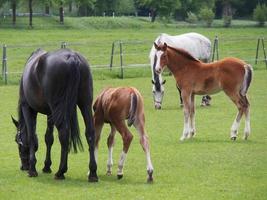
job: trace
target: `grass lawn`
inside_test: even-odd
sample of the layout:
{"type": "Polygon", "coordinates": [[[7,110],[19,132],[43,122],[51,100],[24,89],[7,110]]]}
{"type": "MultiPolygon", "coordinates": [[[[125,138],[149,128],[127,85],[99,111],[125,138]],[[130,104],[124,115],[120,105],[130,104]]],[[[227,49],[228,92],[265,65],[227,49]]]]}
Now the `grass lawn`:
{"type": "MultiPolygon", "coordinates": [[[[135,137],[129,151],[124,170],[124,179],[116,181],[116,167],[122,147],[120,136],[116,135],[116,142],[114,152],[114,175],[109,177],[105,175],[107,155],[106,140],[109,130],[108,126],[104,127],[100,144],[98,169],[99,183],[88,183],[86,177],[88,161],[87,152],[69,155],[69,168],[64,181],[55,181],[52,174],[48,175],[41,172],[45,154],[44,134],[46,123],[46,117],[39,115],[37,129],[40,147],[37,153],[37,169],[40,177],[34,178],[28,178],[26,173],[19,170],[19,161],[17,147],[14,141],[15,129],[11,122],[10,115],[16,115],[16,110],[18,95],[18,86],[14,85],[0,87],[1,100],[0,111],[0,163],[1,167],[0,174],[0,199],[7,199],[90,199],[180,199],[257,199],[261,200],[266,199],[267,181],[266,167],[267,163],[267,142],[265,118],[267,94],[265,88],[267,84],[267,71],[258,69],[254,74],[253,81],[249,93],[251,104],[251,125],[252,133],[247,142],[241,139],[243,132],[243,122],[241,126],[239,138],[234,142],[230,141],[229,136],[230,127],[236,114],[236,108],[222,92],[213,96],[212,106],[208,108],[199,107],[200,97],[197,98],[196,119],[197,135],[194,139],[179,143],[179,138],[182,132],[183,122],[182,108],[178,108],[178,98],[173,78],[167,77],[166,89],[163,109],[159,111],[155,110],[152,103],[150,78],[99,80],[94,81],[95,96],[104,87],[110,85],[114,86],[129,85],[137,87],[143,95],[145,102],[146,128],[150,138],[152,160],[155,170],[154,174],[155,182],[151,185],[146,184],[146,167],[145,156],[141,149],[136,131],[131,129],[135,137]]],[[[55,130],[55,142],[52,149],[52,169],[54,174],[58,168],[60,147],[55,130]]],[[[80,117],[80,126],[83,133],[84,127],[80,117]]],[[[85,138],[82,136],[84,146],[86,146],[85,138]]]]}
{"type": "MultiPolygon", "coordinates": [[[[21,27],[0,29],[0,45],[8,44],[8,60],[9,78],[8,85],[4,87],[1,75],[0,78],[0,199],[28,199],[125,199],[163,199],[218,200],[222,199],[233,200],[262,200],[267,199],[267,136],[266,132],[267,94],[266,90],[267,82],[267,71],[263,62],[258,65],[254,65],[257,37],[266,36],[266,28],[245,27],[225,28],[186,27],[182,26],[157,24],[153,26],[149,25],[144,20],[138,23],[131,18],[128,22],[132,25],[127,26],[127,19],[119,19],[120,26],[112,28],[94,27],[95,22],[90,22],[84,17],[79,24],[76,19],[66,19],[66,26],[59,28],[56,22],[52,22],[47,26],[41,26],[48,21],[39,18],[40,26],[30,30],[21,27]],[[106,141],[109,131],[109,125],[104,126],[100,143],[98,169],[99,183],[87,183],[88,155],[87,151],[76,154],[69,154],[68,170],[65,181],[55,181],[53,177],[58,168],[60,155],[60,146],[55,129],[55,140],[52,150],[52,174],[45,174],[41,172],[45,155],[44,133],[46,128],[46,116],[38,115],[37,131],[39,142],[39,149],[37,153],[37,169],[40,175],[36,178],[28,178],[26,173],[19,170],[20,164],[17,146],[14,141],[15,129],[11,121],[11,115],[17,117],[18,82],[26,60],[32,51],[39,47],[49,50],[58,49],[62,41],[68,42],[70,48],[81,52],[93,66],[109,63],[112,42],[117,40],[131,42],[123,47],[125,52],[124,59],[125,65],[135,63],[147,63],[147,67],[141,68],[125,68],[125,79],[118,79],[119,69],[114,70],[93,68],[94,86],[94,98],[105,86],[136,86],[144,97],[146,120],[146,129],[150,140],[152,161],[154,166],[154,184],[146,184],[146,159],[140,145],[137,132],[131,128],[134,138],[127,157],[123,180],[117,180],[116,173],[118,160],[122,149],[122,144],[119,134],[116,135],[116,141],[114,151],[114,164],[112,176],[106,176],[106,163],[108,154],[106,145],[106,141]],[[201,97],[197,97],[196,104],[196,123],[197,133],[196,138],[182,142],[179,141],[183,127],[183,111],[178,105],[178,96],[173,77],[166,75],[165,95],[162,110],[156,111],[152,102],[150,68],[148,64],[148,54],[153,41],[160,33],[179,34],[193,31],[203,34],[213,40],[216,35],[220,38],[219,45],[220,57],[235,56],[246,60],[254,66],[254,76],[248,95],[251,103],[251,135],[247,141],[242,140],[244,124],[242,119],[238,140],[234,142],[230,140],[230,128],[235,117],[237,110],[231,101],[222,93],[213,95],[212,106],[207,108],[199,107],[201,97]],[[138,45],[132,41],[141,41],[138,45]]],[[[79,112],[80,131],[84,133],[84,126],[79,112]]],[[[85,148],[87,146],[85,137],[81,136],[85,148]]],[[[115,66],[120,62],[116,57],[115,66]]],[[[262,50],[259,55],[262,59],[262,50]]]]}

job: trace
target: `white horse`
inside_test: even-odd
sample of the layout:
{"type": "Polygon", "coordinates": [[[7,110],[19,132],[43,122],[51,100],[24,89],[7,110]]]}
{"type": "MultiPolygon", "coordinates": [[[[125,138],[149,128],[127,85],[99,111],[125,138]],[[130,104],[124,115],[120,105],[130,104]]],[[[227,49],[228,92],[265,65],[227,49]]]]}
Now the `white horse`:
{"type": "MultiPolygon", "coordinates": [[[[211,54],[211,41],[206,37],[200,34],[191,32],[193,33],[187,33],[175,36],[173,36],[163,33],[159,36],[158,36],[154,42],[158,45],[166,43],[169,46],[176,48],[180,48],[185,50],[190,53],[194,57],[203,61],[204,62],[209,62],[211,54]]],[[[150,60],[152,75],[152,84],[153,84],[152,88],[154,103],[156,109],[161,109],[161,106],[164,94],[164,85],[166,81],[165,79],[163,82],[161,74],[158,75],[155,71],[156,55],[156,50],[153,43],[149,56],[150,60]]],[[[209,105],[210,97],[205,95],[202,99],[202,105],[209,105]]],[[[182,106],[181,93],[180,95],[180,102],[182,106]]],[[[177,87],[178,90],[180,94],[180,89],[177,87]]]]}

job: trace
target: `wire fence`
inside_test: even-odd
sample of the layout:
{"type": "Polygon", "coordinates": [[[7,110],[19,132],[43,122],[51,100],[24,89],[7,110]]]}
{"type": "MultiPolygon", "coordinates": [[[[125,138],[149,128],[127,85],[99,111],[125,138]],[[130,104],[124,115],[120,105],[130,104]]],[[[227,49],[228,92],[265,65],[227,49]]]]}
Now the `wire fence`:
{"type": "MultiPolygon", "coordinates": [[[[116,77],[124,78],[127,72],[131,69],[135,69],[135,71],[145,71],[150,74],[150,68],[148,56],[153,43],[153,41],[144,40],[142,41],[131,40],[125,41],[122,40],[118,41],[113,41],[112,43],[100,42],[70,43],[66,42],[41,44],[35,45],[28,44],[22,45],[8,45],[4,44],[0,45],[0,55],[2,55],[2,64],[1,79],[4,84],[8,84],[10,82],[19,80],[23,71],[26,60],[32,52],[39,48],[45,49],[47,51],[52,51],[61,48],[68,48],[79,52],[87,58],[93,73],[102,75],[105,74],[116,74],[116,77]]],[[[255,64],[266,62],[265,64],[267,70],[267,61],[265,48],[266,44],[264,37],[254,38],[250,37],[242,38],[235,38],[227,39],[214,37],[213,44],[212,60],[217,60],[226,57],[237,57],[251,64],[256,68],[255,64]]],[[[134,74],[138,77],[138,72],[134,74]]]]}

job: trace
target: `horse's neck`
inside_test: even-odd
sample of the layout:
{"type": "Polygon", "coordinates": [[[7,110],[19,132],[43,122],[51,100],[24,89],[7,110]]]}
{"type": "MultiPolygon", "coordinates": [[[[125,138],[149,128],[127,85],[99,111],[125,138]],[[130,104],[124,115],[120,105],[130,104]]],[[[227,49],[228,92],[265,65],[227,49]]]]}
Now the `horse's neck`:
{"type": "Polygon", "coordinates": [[[170,53],[168,53],[168,58],[169,64],[168,62],[168,67],[173,74],[177,71],[183,70],[184,67],[188,64],[189,60],[185,58],[184,58],[173,50],[172,49],[167,51],[170,51],[170,53]]]}

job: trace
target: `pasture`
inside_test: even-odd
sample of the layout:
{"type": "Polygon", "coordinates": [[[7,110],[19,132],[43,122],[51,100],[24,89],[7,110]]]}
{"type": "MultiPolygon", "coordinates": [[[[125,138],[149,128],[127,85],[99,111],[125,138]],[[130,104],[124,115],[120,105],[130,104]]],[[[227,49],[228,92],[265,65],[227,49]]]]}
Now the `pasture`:
{"type": "MultiPolygon", "coordinates": [[[[37,153],[37,170],[40,175],[36,178],[28,178],[26,173],[19,170],[20,164],[16,142],[14,142],[15,128],[12,123],[10,115],[17,117],[18,85],[19,76],[11,78],[8,86],[0,85],[0,199],[135,199],[188,199],[192,200],[209,199],[234,199],[238,200],[267,199],[267,147],[266,123],[267,103],[267,71],[264,64],[256,65],[253,79],[248,94],[251,105],[251,135],[247,141],[242,140],[244,121],[241,123],[239,135],[236,142],[230,141],[230,128],[236,114],[236,108],[222,92],[212,96],[212,106],[207,108],[200,107],[200,96],[196,100],[196,124],[197,134],[195,138],[183,142],[179,141],[183,126],[183,111],[178,105],[178,95],[173,77],[166,76],[165,94],[162,110],[155,110],[152,99],[150,71],[149,67],[140,69],[141,75],[136,68],[127,70],[125,79],[114,79],[106,70],[103,76],[100,71],[93,70],[94,82],[94,98],[105,86],[133,86],[139,89],[144,98],[146,121],[146,129],[150,139],[151,157],[154,167],[154,184],[146,184],[146,159],[139,143],[139,137],[134,128],[129,129],[135,135],[126,160],[123,179],[117,180],[116,172],[118,160],[122,149],[121,136],[117,133],[115,138],[113,176],[106,176],[106,163],[108,155],[106,141],[109,131],[109,126],[105,125],[100,142],[98,160],[98,169],[99,183],[87,183],[88,157],[87,150],[77,154],[69,153],[69,168],[64,181],[56,181],[53,177],[58,167],[60,152],[60,146],[57,137],[57,131],[54,132],[55,140],[52,150],[52,174],[45,174],[41,172],[45,156],[44,134],[46,127],[46,116],[38,115],[37,130],[39,142],[39,149],[37,153]]],[[[241,38],[237,43],[230,44],[222,49],[225,51],[243,48],[256,48],[256,40],[248,41],[242,38],[255,38],[266,34],[266,29],[248,28],[236,28],[232,29],[216,28],[207,29],[203,28],[179,28],[169,27],[164,30],[162,28],[148,29],[70,30],[55,29],[47,30],[1,30],[1,44],[18,45],[30,44],[35,46],[64,41],[87,43],[98,42],[107,43],[108,52],[110,52],[110,46],[113,40],[136,40],[151,41],[148,47],[144,45],[144,52],[148,50],[147,54],[141,57],[148,63],[148,55],[153,39],[160,33],[164,31],[170,34],[177,34],[192,31],[198,32],[212,38],[217,35],[226,39],[241,38]]],[[[18,61],[14,62],[8,66],[21,72],[30,51],[26,54],[22,48],[18,48],[12,56],[22,58],[18,61]]],[[[91,54],[98,46],[82,46],[79,50],[90,60],[91,54]]],[[[87,149],[81,115],[79,113],[79,118],[83,144],[87,149]]],[[[245,51],[237,54],[232,53],[231,56],[248,58],[245,51]]],[[[223,52],[220,57],[227,56],[223,52]]]]}

